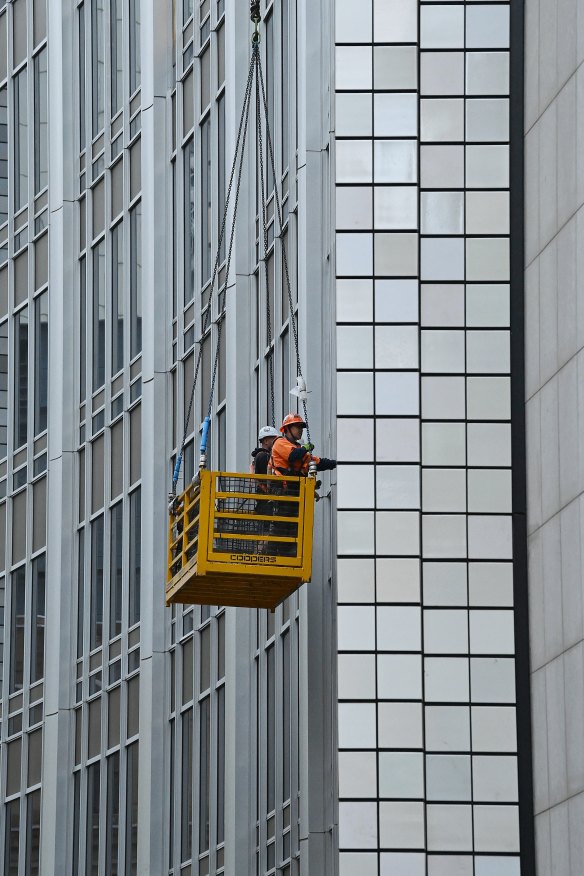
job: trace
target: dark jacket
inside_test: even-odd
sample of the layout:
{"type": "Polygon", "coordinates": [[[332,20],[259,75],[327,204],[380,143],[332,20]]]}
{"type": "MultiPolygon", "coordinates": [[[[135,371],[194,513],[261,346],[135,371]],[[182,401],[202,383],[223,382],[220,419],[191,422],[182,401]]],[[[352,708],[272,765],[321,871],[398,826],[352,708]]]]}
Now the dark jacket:
{"type": "Polygon", "coordinates": [[[252,469],[255,474],[262,475],[267,475],[268,464],[270,457],[270,452],[261,447],[258,447],[251,452],[252,461],[252,469]]]}

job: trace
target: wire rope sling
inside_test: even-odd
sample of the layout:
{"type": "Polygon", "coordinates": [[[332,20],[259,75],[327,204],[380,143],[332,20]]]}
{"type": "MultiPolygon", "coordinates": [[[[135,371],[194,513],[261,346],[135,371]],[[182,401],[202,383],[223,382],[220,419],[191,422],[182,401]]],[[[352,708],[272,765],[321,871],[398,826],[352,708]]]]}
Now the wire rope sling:
{"type": "MultiPolygon", "coordinates": [[[[202,328],[184,431],[176,461],[169,499],[168,560],[165,603],[179,603],[274,608],[311,577],[316,463],[311,459],[307,477],[216,472],[207,470],[207,446],[219,360],[223,320],[217,321],[217,340],[212,371],[207,414],[203,422],[198,472],[183,492],[177,496],[177,488],[202,359],[202,340],[209,326],[213,290],[217,277],[231,199],[233,193],[233,220],[226,251],[225,284],[219,298],[219,312],[223,310],[231,262],[252,96],[255,90],[256,130],[265,272],[268,345],[272,344],[268,262],[268,242],[262,113],[264,118],[267,158],[272,176],[282,262],[296,357],[297,388],[291,391],[301,401],[309,448],[310,442],[306,384],[302,375],[297,322],[284,240],[282,207],[278,190],[274,154],[260,51],[259,2],[251,0],[251,18],[254,25],[251,57],[219,236],[218,245],[202,328]]],[[[273,355],[268,358],[269,408],[273,427],[275,422],[273,355]]]]}

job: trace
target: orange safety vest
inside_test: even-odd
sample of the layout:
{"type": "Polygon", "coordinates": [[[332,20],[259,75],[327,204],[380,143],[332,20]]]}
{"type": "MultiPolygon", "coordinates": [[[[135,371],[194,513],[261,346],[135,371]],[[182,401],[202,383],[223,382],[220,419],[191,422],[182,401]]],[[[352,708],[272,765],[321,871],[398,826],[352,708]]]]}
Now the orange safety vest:
{"type": "Polygon", "coordinates": [[[303,445],[291,441],[285,437],[277,438],[273,445],[270,462],[274,475],[282,476],[286,475],[307,476],[310,463],[313,459],[318,465],[320,458],[308,452],[299,460],[290,460],[290,456],[294,450],[301,448],[303,445]]]}

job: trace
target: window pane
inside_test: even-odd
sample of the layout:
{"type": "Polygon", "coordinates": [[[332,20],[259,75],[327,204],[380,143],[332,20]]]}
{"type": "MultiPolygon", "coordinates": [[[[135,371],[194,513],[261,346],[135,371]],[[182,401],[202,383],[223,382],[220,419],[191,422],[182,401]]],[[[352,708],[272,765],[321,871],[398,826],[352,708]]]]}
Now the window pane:
{"type": "Polygon", "coordinates": [[[138,816],[138,743],[135,743],[127,748],[126,823],[126,866],[125,870],[126,876],[134,876],[137,872],[137,852],[138,816]]]}
{"type": "Polygon", "coordinates": [[[118,876],[118,849],[119,827],[119,753],[117,752],[108,758],[107,765],[107,799],[106,832],[106,872],[112,876],[118,876]]]}
{"type": "Polygon", "coordinates": [[[13,66],[17,66],[25,57],[27,52],[27,5],[26,0],[15,0],[13,7],[13,66]]]}
{"type": "Polygon", "coordinates": [[[48,83],[47,60],[47,51],[45,47],[34,59],[34,130],[35,134],[34,141],[34,188],[36,193],[43,189],[48,183],[48,83]]]}
{"type": "Polygon", "coordinates": [[[99,876],[99,820],[100,798],[100,763],[98,762],[87,768],[87,819],[86,842],[86,876],[99,876]]]}
{"type": "Polygon", "coordinates": [[[40,869],[40,814],[41,792],[42,791],[38,790],[27,796],[27,829],[26,876],[38,876],[40,869]]]}
{"type": "MultiPolygon", "coordinates": [[[[3,50],[0,54],[0,80],[5,79],[7,74],[7,26],[8,14],[0,16],[0,44],[3,48],[3,50]]],[[[5,5],[5,0],[0,3],[0,9],[5,5]]]]}
{"type": "Polygon", "coordinates": [[[124,457],[123,449],[124,427],[123,420],[119,419],[111,429],[111,498],[113,499],[122,493],[123,489],[124,457]]]}
{"type": "Polygon", "coordinates": [[[44,677],[44,654],[45,632],[45,572],[46,564],[44,555],[33,561],[32,576],[32,595],[31,618],[32,627],[31,638],[31,654],[30,658],[31,668],[31,683],[35,683],[44,677]]]}
{"type": "Polygon", "coordinates": [[[14,208],[17,212],[28,200],[28,129],[27,76],[27,71],[25,67],[14,79],[14,208]]]}
{"type": "Polygon", "coordinates": [[[112,231],[112,374],[116,374],[123,367],[124,361],[124,270],[123,255],[124,251],[123,244],[123,223],[119,223],[112,231]]]}
{"type": "Polygon", "coordinates": [[[141,223],[141,204],[139,204],[131,211],[130,218],[130,307],[131,329],[131,358],[135,357],[142,350],[142,278],[141,274],[142,252],[141,223]]]}
{"type": "Polygon", "coordinates": [[[282,637],[282,732],[282,802],[285,803],[290,797],[291,753],[291,698],[290,659],[290,633],[282,637]]]}
{"type": "Polygon", "coordinates": [[[73,817],[73,849],[72,872],[72,876],[78,876],[79,872],[79,830],[80,814],[79,810],[80,802],[80,783],[81,773],[78,771],[74,773],[74,794],[73,817]]]}
{"type": "Polygon", "coordinates": [[[6,805],[6,813],[5,822],[6,826],[5,849],[5,862],[4,871],[7,876],[18,876],[19,839],[20,837],[20,799],[15,799],[6,805]]]}
{"type": "Polygon", "coordinates": [[[122,0],[112,0],[110,14],[110,39],[111,61],[111,114],[112,118],[122,106],[123,94],[123,9],[122,0]]]}
{"type": "Polygon", "coordinates": [[[15,377],[15,407],[14,438],[15,448],[25,444],[27,439],[28,378],[28,308],[26,307],[15,316],[15,359],[14,363],[15,377]]]}
{"type": "Polygon", "coordinates": [[[46,35],[46,0],[34,0],[33,4],[34,14],[33,22],[34,22],[34,43],[35,47],[46,35]]]}
{"type": "Polygon", "coordinates": [[[104,0],[92,0],[92,85],[93,89],[92,112],[93,136],[95,137],[102,129],[104,125],[104,105],[105,71],[104,21],[104,0]]]}
{"type": "Polygon", "coordinates": [[[78,576],[78,595],[77,618],[77,659],[83,655],[84,632],[84,612],[85,596],[84,592],[85,576],[84,566],[85,548],[85,531],[83,528],[79,534],[78,576]]]}
{"type": "Polygon", "coordinates": [[[80,288],[79,321],[79,340],[80,338],[79,357],[80,389],[79,398],[80,402],[84,402],[86,395],[86,370],[87,366],[86,353],[86,261],[85,257],[80,260],[80,288]]]}
{"type": "Polygon", "coordinates": [[[217,693],[217,802],[217,835],[216,839],[218,845],[224,841],[224,820],[225,798],[225,687],[221,686],[217,693]]]}
{"type": "Polygon", "coordinates": [[[7,426],[8,404],[8,322],[6,321],[0,327],[0,459],[5,458],[7,451],[7,426]]]}
{"type": "Polygon", "coordinates": [[[141,576],[141,492],[139,488],[130,495],[130,564],[129,587],[129,625],[131,626],[140,621],[140,598],[141,576]]]}
{"type": "Polygon", "coordinates": [[[136,89],[140,87],[141,81],[141,57],[140,53],[141,25],[141,7],[140,0],[130,0],[129,15],[130,13],[130,94],[133,94],[136,89]]]}
{"type": "Polygon", "coordinates": [[[209,803],[210,781],[210,697],[206,697],[200,704],[200,754],[199,793],[199,854],[209,849],[209,803]]]}
{"type": "Polygon", "coordinates": [[[119,502],[111,511],[111,531],[110,540],[111,548],[110,571],[110,627],[109,634],[110,638],[120,635],[122,630],[122,599],[123,565],[122,543],[123,539],[123,503],[119,502]]]}
{"type": "Polygon", "coordinates": [[[91,601],[90,624],[90,649],[102,646],[103,626],[103,571],[104,549],[104,524],[103,515],[91,523],[91,601]]]}
{"type": "MultiPolygon", "coordinates": [[[[7,96],[7,88],[5,87],[0,90],[0,226],[7,221],[8,215],[8,119],[7,96]]],[[[3,15],[3,20],[6,21],[7,16],[3,15]]]]}
{"type": "Polygon", "coordinates": [[[79,8],[79,105],[80,133],[80,151],[84,150],[86,143],[86,136],[85,113],[86,106],[85,99],[85,65],[86,61],[85,52],[85,9],[83,3],[79,8]]]}
{"type": "Polygon", "coordinates": [[[10,640],[10,693],[21,690],[23,685],[24,643],[25,599],[25,568],[21,567],[12,574],[11,615],[10,640]]]}
{"type": "Polygon", "coordinates": [[[275,809],[275,767],[276,765],[275,740],[275,656],[274,647],[272,646],[267,653],[267,697],[266,708],[267,712],[266,723],[267,765],[266,777],[267,787],[267,814],[275,809]]]}
{"type": "Polygon", "coordinates": [[[45,292],[35,300],[35,435],[47,429],[48,357],[48,292],[45,292]]]}
{"type": "Polygon", "coordinates": [[[184,274],[184,303],[191,301],[194,294],[194,170],[194,142],[192,139],[184,149],[184,174],[185,186],[184,201],[185,205],[184,220],[185,251],[184,274]]]}
{"type": "Polygon", "coordinates": [[[191,858],[192,844],[193,800],[193,744],[193,708],[183,714],[182,723],[182,774],[181,797],[181,862],[191,858]]]}
{"type": "Polygon", "coordinates": [[[93,386],[94,392],[105,383],[105,260],[105,244],[102,240],[93,250],[93,386]]]}
{"type": "MultiPolygon", "coordinates": [[[[225,206],[226,192],[225,145],[225,99],[223,94],[218,101],[218,224],[218,237],[221,230],[221,226],[225,206]]],[[[219,262],[222,262],[225,257],[226,236],[225,231],[221,242],[219,262]]]]}
{"type": "MultiPolygon", "coordinates": [[[[5,551],[4,538],[6,510],[6,506],[0,506],[0,567],[4,567],[5,563],[4,556],[5,551]]],[[[0,579],[0,614],[4,620],[5,614],[6,590],[6,580],[3,575],[0,579]]],[[[2,695],[4,686],[4,647],[0,648],[0,696],[2,695]]],[[[4,635],[4,623],[3,625],[3,637],[4,635]]]]}
{"type": "Polygon", "coordinates": [[[209,116],[201,125],[201,282],[203,286],[211,277],[211,246],[212,230],[211,179],[212,175],[211,168],[211,124],[209,116]]]}
{"type": "Polygon", "coordinates": [[[210,48],[208,47],[203,53],[200,58],[200,84],[201,110],[204,110],[208,105],[210,101],[210,77],[211,73],[210,64],[210,48]]]}

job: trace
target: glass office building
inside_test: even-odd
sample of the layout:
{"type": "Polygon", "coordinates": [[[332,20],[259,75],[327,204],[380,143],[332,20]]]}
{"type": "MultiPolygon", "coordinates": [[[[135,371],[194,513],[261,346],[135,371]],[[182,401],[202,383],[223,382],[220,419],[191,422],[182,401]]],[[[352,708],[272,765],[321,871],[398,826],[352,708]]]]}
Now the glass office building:
{"type": "Polygon", "coordinates": [[[584,711],[582,527],[584,399],[582,237],[582,3],[403,0],[261,0],[261,49],[274,162],[262,179],[258,169],[257,105],[253,95],[231,266],[222,221],[250,57],[252,28],[247,0],[0,0],[0,870],[7,876],[175,874],[202,876],[581,876],[584,775],[579,742],[584,711]],[[210,466],[247,472],[258,428],[271,420],[273,374],[275,420],[295,407],[294,317],[309,394],[310,429],[319,453],[338,459],[337,471],[324,473],[316,512],[313,579],[274,611],[164,605],[168,489],[181,443],[199,349],[201,368],[186,438],[180,490],[194,474],[217,348],[217,381],[212,407],[210,466]],[[287,253],[294,315],[288,299],[282,242],[287,253]],[[268,202],[264,236],[260,185],[268,202]]]}

